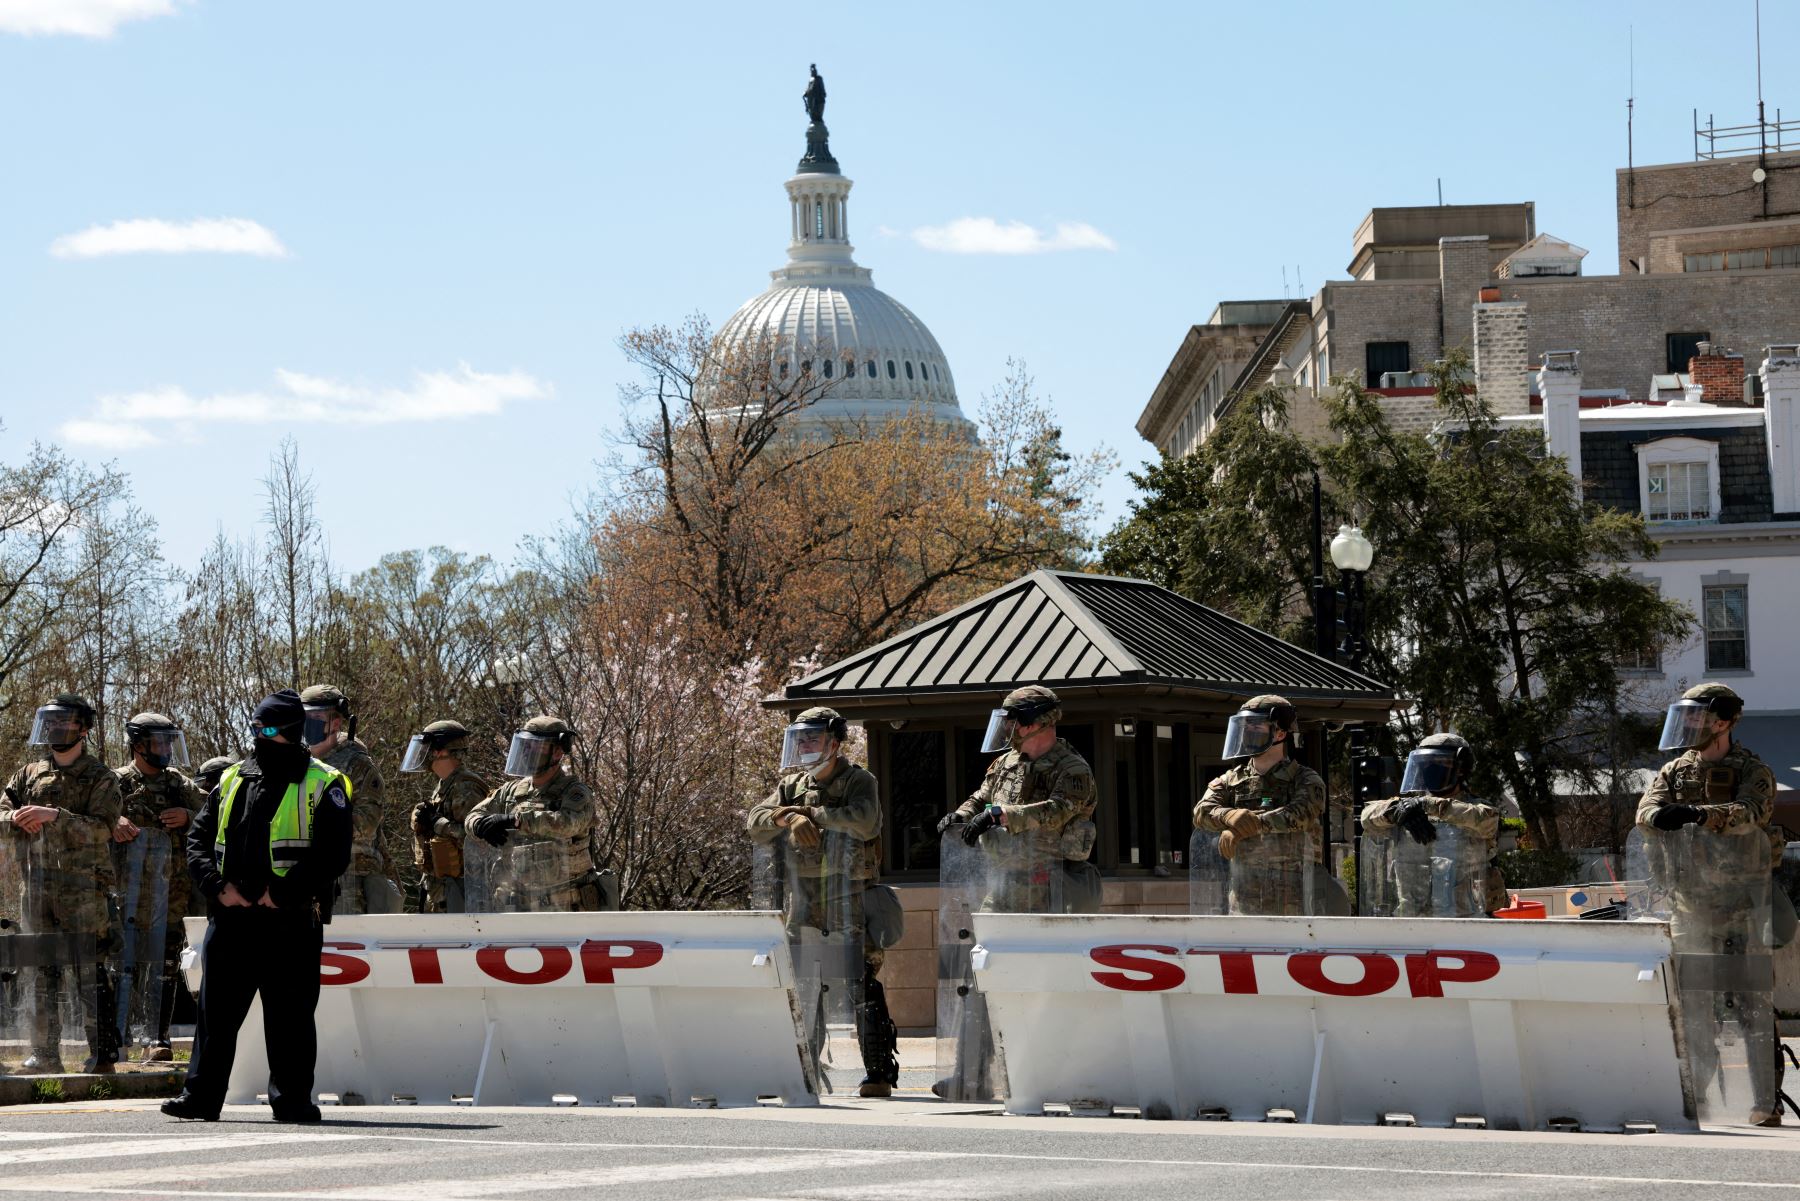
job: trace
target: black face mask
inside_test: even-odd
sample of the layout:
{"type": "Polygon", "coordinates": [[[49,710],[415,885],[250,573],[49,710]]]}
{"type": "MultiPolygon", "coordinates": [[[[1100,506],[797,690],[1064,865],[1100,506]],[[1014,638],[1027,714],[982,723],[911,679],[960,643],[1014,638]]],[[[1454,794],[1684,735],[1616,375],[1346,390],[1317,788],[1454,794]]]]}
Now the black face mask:
{"type": "Polygon", "coordinates": [[[66,753],[75,748],[81,742],[80,738],[69,742],[51,743],[52,750],[59,754],[66,753]]]}
{"type": "Polygon", "coordinates": [[[172,754],[168,752],[157,752],[146,750],[139,752],[147,763],[160,770],[167,768],[172,761],[172,754]]]}
{"type": "Polygon", "coordinates": [[[297,776],[303,772],[311,757],[308,749],[304,746],[288,743],[281,743],[258,737],[254,743],[253,755],[266,774],[273,776],[297,776]]]}

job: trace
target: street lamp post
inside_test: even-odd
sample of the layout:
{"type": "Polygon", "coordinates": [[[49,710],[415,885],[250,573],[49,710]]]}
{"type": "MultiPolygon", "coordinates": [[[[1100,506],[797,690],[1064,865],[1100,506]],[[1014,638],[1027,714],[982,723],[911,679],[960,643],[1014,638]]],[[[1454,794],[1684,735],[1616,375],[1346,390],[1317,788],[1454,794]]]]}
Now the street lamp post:
{"type": "MultiPolygon", "coordinates": [[[[1330,554],[1343,582],[1342,592],[1333,596],[1334,602],[1341,598],[1343,613],[1343,638],[1332,657],[1342,661],[1354,670],[1360,670],[1366,650],[1364,638],[1365,608],[1365,578],[1373,560],[1374,548],[1358,526],[1344,525],[1331,541],[1330,554]]],[[[1349,747],[1353,858],[1357,887],[1360,894],[1362,860],[1361,851],[1363,803],[1370,798],[1362,795],[1370,779],[1368,745],[1363,725],[1351,726],[1349,747]]],[[[1359,897],[1351,897],[1352,912],[1360,914],[1359,897]]]]}

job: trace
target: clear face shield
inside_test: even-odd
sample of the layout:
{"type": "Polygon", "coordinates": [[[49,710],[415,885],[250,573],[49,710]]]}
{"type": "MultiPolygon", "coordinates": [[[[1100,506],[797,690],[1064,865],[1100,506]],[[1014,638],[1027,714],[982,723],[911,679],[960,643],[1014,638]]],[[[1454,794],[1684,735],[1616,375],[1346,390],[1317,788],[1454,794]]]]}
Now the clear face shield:
{"type": "Polygon", "coordinates": [[[73,709],[55,706],[43,706],[36,711],[28,743],[33,746],[49,746],[56,750],[68,750],[86,734],[86,724],[79,712],[73,709]]]}
{"type": "Polygon", "coordinates": [[[132,739],[132,746],[151,764],[159,768],[186,767],[190,764],[184,733],[179,730],[151,730],[138,735],[132,739]]]}
{"type": "Polygon", "coordinates": [[[1448,791],[1456,784],[1456,752],[1431,748],[1412,750],[1407,759],[1400,790],[1402,794],[1440,794],[1448,791]]]}
{"type": "Polygon", "coordinates": [[[1659,742],[1659,751],[1680,750],[1705,746],[1715,734],[1717,718],[1703,701],[1683,700],[1672,703],[1668,708],[1665,722],[1659,742]]]}
{"type": "Polygon", "coordinates": [[[514,734],[511,741],[507,758],[502,770],[505,775],[513,777],[533,777],[551,765],[552,753],[558,745],[557,739],[528,733],[521,731],[514,734]]]}
{"type": "Polygon", "coordinates": [[[402,773],[415,773],[425,771],[428,767],[431,760],[433,748],[430,741],[422,734],[415,734],[410,738],[398,770],[402,773]]]}
{"type": "Polygon", "coordinates": [[[1019,726],[1018,720],[1010,715],[1003,709],[993,709],[979,753],[987,754],[1001,752],[1010,748],[1012,736],[1019,726]]]}
{"type": "Polygon", "coordinates": [[[1222,755],[1223,759],[1252,758],[1269,749],[1274,743],[1277,726],[1271,715],[1252,711],[1235,713],[1229,720],[1222,755]]]}
{"type": "Polygon", "coordinates": [[[810,769],[821,766],[825,760],[831,738],[826,726],[820,723],[795,723],[789,725],[785,730],[779,770],[784,772],[796,769],[810,769]]]}
{"type": "Polygon", "coordinates": [[[302,738],[307,747],[315,746],[327,740],[331,733],[331,720],[339,715],[335,708],[308,708],[304,710],[305,716],[302,738]]]}

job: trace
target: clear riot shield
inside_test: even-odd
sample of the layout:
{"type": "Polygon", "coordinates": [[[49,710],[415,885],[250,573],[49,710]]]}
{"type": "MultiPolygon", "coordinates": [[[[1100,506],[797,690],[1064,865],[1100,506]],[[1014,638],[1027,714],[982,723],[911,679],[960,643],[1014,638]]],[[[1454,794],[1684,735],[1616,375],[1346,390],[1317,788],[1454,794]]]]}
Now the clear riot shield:
{"type": "Polygon", "coordinates": [[[0,929],[0,989],[8,1000],[0,1014],[0,1074],[54,1074],[82,1067],[84,1060],[111,1063],[117,1056],[116,1015],[105,952],[114,922],[102,834],[81,825],[58,829],[54,823],[30,838],[9,833],[8,883],[0,903],[11,929],[0,929]],[[65,1047],[65,1033],[74,1040],[86,1039],[65,1047]]]}
{"type": "Polygon", "coordinates": [[[116,1008],[115,1031],[122,1047],[149,1047],[168,1031],[164,1019],[165,987],[167,967],[165,951],[170,928],[169,891],[174,850],[170,831],[145,826],[132,841],[112,846],[120,920],[115,940],[114,981],[116,1008]]]}
{"type": "Polygon", "coordinates": [[[1762,830],[1722,835],[1692,824],[1671,832],[1635,829],[1627,844],[1627,875],[1646,884],[1631,910],[1633,919],[1669,921],[1675,954],[1675,979],[1679,1000],[1684,1057],[1702,1122],[1755,1122],[1779,1114],[1780,1045],[1776,1035],[1770,918],[1773,871],[1769,841],[1762,830]]]}
{"type": "Polygon", "coordinates": [[[936,940],[938,959],[937,1028],[937,1081],[932,1090],[946,1101],[984,1101],[1000,1096],[995,1049],[985,1000],[976,988],[972,958],[974,943],[971,914],[982,909],[989,894],[989,858],[980,845],[966,844],[961,826],[952,826],[942,837],[940,852],[939,910],[936,940]]]}
{"type": "Polygon", "coordinates": [[[820,846],[800,847],[785,833],[772,844],[780,871],[781,908],[795,969],[796,991],[820,1088],[835,1092],[832,1074],[842,1075],[858,1063],[855,1028],[863,971],[863,881],[858,877],[862,842],[844,833],[823,830],[820,846]]]}
{"type": "Polygon", "coordinates": [[[1190,838],[1189,851],[1189,913],[1196,915],[1223,916],[1229,914],[1230,878],[1230,864],[1221,851],[1219,833],[1196,828],[1190,838]]]}
{"type": "Polygon", "coordinates": [[[1421,843],[1403,828],[1365,829],[1358,887],[1362,915],[1388,917],[1485,917],[1485,887],[1488,855],[1485,840],[1453,825],[1433,822],[1434,839],[1421,843]]]}
{"type": "Polygon", "coordinates": [[[463,855],[463,874],[464,910],[468,913],[486,913],[505,912],[510,909],[510,889],[503,878],[505,862],[502,849],[494,847],[484,840],[472,834],[465,837],[463,855]]]}
{"type": "Polygon", "coordinates": [[[1229,858],[1228,906],[1231,914],[1267,916],[1309,916],[1320,912],[1318,883],[1317,842],[1312,832],[1304,829],[1235,840],[1229,858]]]}

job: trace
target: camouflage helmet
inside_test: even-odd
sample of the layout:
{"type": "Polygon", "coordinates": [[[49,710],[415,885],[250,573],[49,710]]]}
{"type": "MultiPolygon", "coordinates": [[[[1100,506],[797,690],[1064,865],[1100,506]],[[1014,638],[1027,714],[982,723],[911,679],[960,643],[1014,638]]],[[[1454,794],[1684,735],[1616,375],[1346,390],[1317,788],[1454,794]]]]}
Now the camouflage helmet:
{"type": "Polygon", "coordinates": [[[824,727],[828,735],[841,741],[847,737],[848,723],[836,710],[825,706],[814,706],[803,711],[794,718],[790,725],[819,725],[824,727]]]}
{"type": "Polygon", "coordinates": [[[209,792],[217,787],[218,782],[224,771],[238,762],[236,758],[229,756],[217,756],[204,762],[195,774],[195,781],[209,792]]]}
{"type": "Polygon", "coordinates": [[[1250,699],[1239,708],[1238,712],[1256,712],[1268,715],[1279,729],[1291,731],[1297,716],[1297,711],[1294,705],[1282,696],[1274,694],[1261,694],[1250,699]]]}
{"type": "Polygon", "coordinates": [[[541,715],[526,721],[521,732],[542,738],[554,739],[566,750],[570,749],[577,731],[562,719],[552,715],[541,715]]]}
{"type": "Polygon", "coordinates": [[[318,684],[306,688],[300,695],[301,703],[308,708],[330,708],[348,716],[350,711],[349,701],[343,691],[334,685],[326,684],[318,684]]]}
{"type": "Polygon", "coordinates": [[[1706,702],[1707,711],[1722,719],[1729,720],[1737,718],[1743,710],[1744,703],[1740,695],[1727,685],[1716,682],[1705,682],[1690,688],[1683,693],[1682,700],[1706,702]]]}
{"type": "Polygon", "coordinates": [[[1416,749],[1421,750],[1442,749],[1454,752],[1459,780],[1466,780],[1473,771],[1475,761],[1473,748],[1467,740],[1459,735],[1451,733],[1439,733],[1428,736],[1419,743],[1416,749]]]}
{"type": "Polygon", "coordinates": [[[1061,720],[1060,699],[1054,691],[1042,685],[1026,685],[1009,692],[1003,700],[1000,707],[1007,715],[1016,721],[1028,725],[1044,721],[1054,725],[1061,720]]]}
{"type": "Polygon", "coordinates": [[[460,723],[452,719],[446,719],[427,724],[420,732],[434,749],[457,751],[466,749],[471,735],[470,731],[460,723]]]}
{"type": "Polygon", "coordinates": [[[135,715],[128,719],[125,727],[128,739],[135,739],[142,735],[155,731],[175,731],[181,727],[169,717],[159,713],[146,711],[135,715]]]}
{"type": "Polygon", "coordinates": [[[55,696],[45,707],[72,710],[89,726],[94,724],[95,712],[92,706],[82,695],[71,692],[67,692],[55,696]]]}

